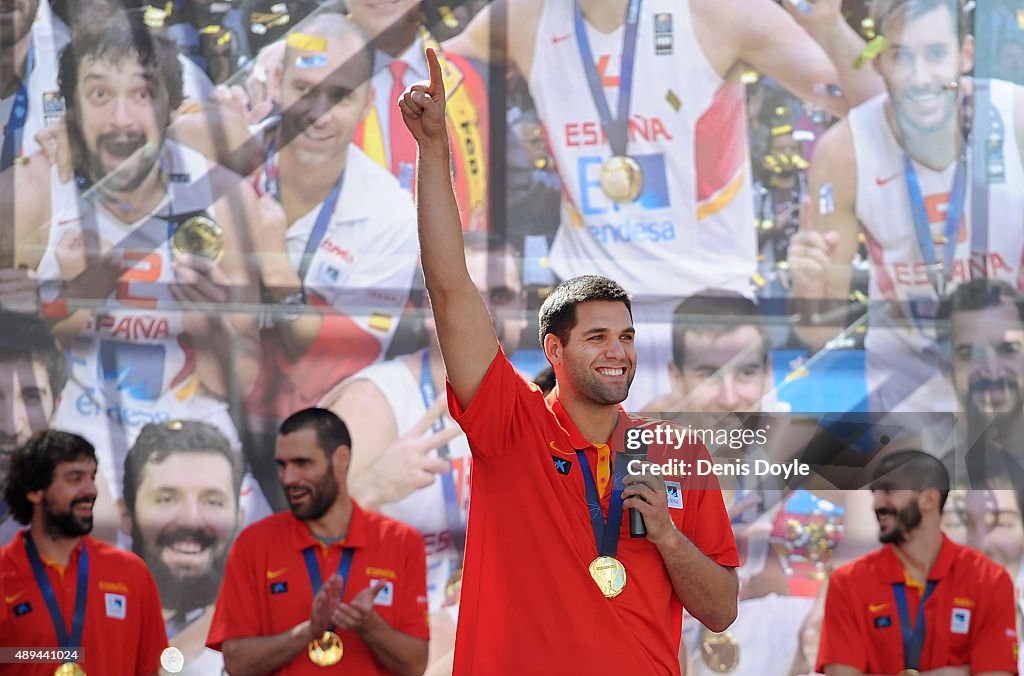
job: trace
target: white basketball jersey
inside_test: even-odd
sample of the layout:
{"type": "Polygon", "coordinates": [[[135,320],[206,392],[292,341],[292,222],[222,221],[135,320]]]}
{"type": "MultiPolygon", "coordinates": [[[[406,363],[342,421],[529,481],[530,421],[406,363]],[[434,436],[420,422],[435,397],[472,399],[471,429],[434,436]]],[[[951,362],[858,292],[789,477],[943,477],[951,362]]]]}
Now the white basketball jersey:
{"type": "MultiPolygon", "coordinates": [[[[884,93],[851,110],[849,120],[856,159],[857,181],[855,212],[864,229],[870,264],[869,290],[871,301],[866,342],[868,386],[873,410],[896,411],[956,411],[952,389],[941,375],[941,362],[933,319],[941,299],[934,285],[917,239],[904,169],[903,153],[884,114],[887,97],[884,93]]],[[[956,248],[942,294],[949,295],[959,284],[980,277],[1000,279],[1017,287],[1024,246],[1024,171],[1014,125],[1014,85],[1000,81],[988,81],[993,119],[977,122],[975,132],[999,138],[985,158],[975,158],[969,145],[967,156],[968,185],[961,227],[952,245],[956,248]],[[977,192],[970,187],[977,160],[1001,168],[987,179],[987,242],[976,251],[972,243],[977,226],[973,221],[977,192]]],[[[932,232],[937,260],[944,261],[946,244],[942,244],[957,161],[939,172],[914,163],[932,232]]]]}
{"type": "MultiPolygon", "coordinates": [[[[563,183],[562,219],[549,256],[554,271],[562,278],[594,273],[613,278],[633,293],[678,297],[712,286],[748,293],[757,258],[742,84],[725,84],[701,52],[694,32],[688,0],[647,0],[643,3],[637,37],[626,153],[634,158],[643,171],[643,187],[636,201],[617,204],[602,192],[599,180],[602,164],[612,155],[589,87],[575,34],[573,3],[568,0],[550,0],[544,3],[536,40],[529,84],[563,183]]],[[[604,35],[588,24],[586,28],[596,68],[612,115],[617,111],[624,26],[604,35]]]]}
{"type": "Polygon", "coordinates": [[[78,235],[86,228],[94,228],[105,245],[119,249],[127,268],[112,293],[95,309],[69,350],[69,380],[53,423],[54,428],[74,430],[89,439],[97,448],[115,496],[120,496],[124,454],[144,424],[177,418],[203,420],[216,425],[236,448],[240,445],[225,403],[202,392],[196,371],[192,338],[184,330],[178,303],[171,295],[169,285],[176,282],[170,240],[177,223],[195,214],[215,219],[210,206],[214,200],[207,177],[210,165],[204,156],[191,148],[168,141],[164,145],[161,162],[169,182],[165,198],[149,215],[130,225],[115,219],[98,200],[83,198],[75,181],[60,182],[55,167],[51,172],[51,222],[48,246],[37,270],[42,280],[63,280],[56,250],[62,238],[78,235]]]}
{"type": "MultiPolygon", "coordinates": [[[[458,564],[458,554],[452,542],[446,517],[445,499],[441,478],[437,477],[431,485],[416,491],[399,501],[381,506],[379,512],[418,529],[426,544],[428,595],[430,612],[440,609],[445,600],[446,583],[458,564]]],[[[370,366],[352,376],[352,380],[365,379],[375,384],[385,396],[394,414],[399,436],[403,435],[427,413],[419,385],[403,359],[396,359],[370,366]]],[[[461,527],[465,528],[468,519],[469,483],[471,456],[465,435],[460,435],[448,443],[450,457],[460,509],[461,527]]],[[[443,419],[445,428],[458,427],[447,415],[443,419]]]]}

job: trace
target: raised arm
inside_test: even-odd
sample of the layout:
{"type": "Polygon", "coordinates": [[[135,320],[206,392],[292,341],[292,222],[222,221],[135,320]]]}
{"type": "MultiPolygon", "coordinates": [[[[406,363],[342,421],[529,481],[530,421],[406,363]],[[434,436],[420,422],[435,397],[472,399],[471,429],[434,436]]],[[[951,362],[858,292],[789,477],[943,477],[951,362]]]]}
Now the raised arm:
{"type": "Polygon", "coordinates": [[[737,61],[743,62],[777,80],[788,90],[804,100],[810,101],[837,115],[844,115],[849,106],[842,97],[834,95],[834,87],[840,84],[839,74],[827,55],[783,9],[769,0],[719,0],[706,3],[692,4],[698,36],[703,36],[701,47],[715,68],[721,73],[732,70],[737,61]]]}
{"type": "Polygon", "coordinates": [[[884,91],[884,83],[874,69],[868,65],[855,66],[866,43],[844,19],[841,12],[842,0],[810,0],[805,6],[809,11],[798,9],[794,0],[784,0],[783,4],[796,20],[825,52],[836,68],[846,101],[853,107],[884,91]]]}
{"type": "Polygon", "coordinates": [[[416,194],[421,261],[448,380],[459,404],[464,408],[470,404],[498,349],[498,342],[486,305],[471,278],[466,265],[459,209],[452,186],[449,142],[445,120],[445,94],[439,62],[433,50],[426,49],[431,81],[413,85],[403,95],[399,104],[406,125],[418,143],[419,150],[417,171],[416,194]]]}

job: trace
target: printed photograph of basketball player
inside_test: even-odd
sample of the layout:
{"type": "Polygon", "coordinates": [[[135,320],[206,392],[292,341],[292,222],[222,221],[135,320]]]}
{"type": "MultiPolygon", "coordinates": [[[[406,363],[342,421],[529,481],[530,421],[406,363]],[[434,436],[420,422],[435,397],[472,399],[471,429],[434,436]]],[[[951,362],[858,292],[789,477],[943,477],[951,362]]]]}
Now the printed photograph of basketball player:
{"type": "Polygon", "coordinates": [[[757,266],[757,231],[752,226],[754,211],[741,62],[771,77],[794,94],[840,114],[847,106],[842,97],[829,95],[839,76],[823,51],[783,9],[769,0],[690,3],[582,0],[576,3],[534,0],[493,4],[476,16],[466,30],[445,44],[449,50],[483,61],[490,60],[490,17],[499,10],[508,14],[508,59],[527,81],[563,184],[560,225],[550,249],[550,268],[559,279],[594,273],[618,280],[633,296],[642,366],[625,407],[635,411],[671,387],[663,365],[670,359],[669,317],[678,298],[712,286],[747,294],[757,266]]]}
{"type": "MultiPolygon", "coordinates": [[[[960,0],[883,0],[872,4],[871,15],[879,34],[874,44],[877,55],[866,68],[874,68],[884,81],[886,92],[852,109],[848,117],[831,128],[817,144],[810,168],[810,208],[802,210],[803,225],[790,243],[789,260],[794,277],[790,297],[808,301],[793,306],[806,317],[824,308],[843,310],[850,292],[851,262],[863,236],[869,259],[868,327],[865,343],[869,410],[885,412],[946,412],[955,410],[955,396],[943,376],[934,320],[940,303],[956,286],[977,277],[1001,279],[1016,287],[1024,244],[1024,146],[1017,141],[1024,133],[1024,89],[1005,81],[967,78],[974,65],[974,39],[960,0]]],[[[837,326],[814,326],[805,321],[796,331],[814,350],[821,347],[838,334],[837,326]]]]}
{"type": "Polygon", "coordinates": [[[243,523],[244,513],[239,501],[242,470],[240,458],[216,427],[200,421],[174,420],[165,423],[145,425],[125,459],[124,497],[119,503],[125,530],[131,534],[133,551],[145,561],[157,584],[169,643],[181,651],[185,659],[182,673],[199,675],[219,672],[223,665],[222,653],[205,648],[205,644],[229,549],[243,523]]]}
{"type": "Polygon", "coordinates": [[[147,28],[138,12],[118,11],[90,5],[60,63],[61,90],[68,109],[66,128],[75,170],[64,181],[41,153],[7,171],[0,207],[12,209],[16,241],[37,243],[25,249],[33,258],[24,262],[44,281],[43,298],[46,316],[55,322],[54,332],[71,353],[69,381],[54,418],[54,427],[76,430],[94,444],[113,495],[121,493],[124,455],[144,423],[178,417],[211,420],[237,445],[237,435],[224,398],[250,389],[258,365],[259,347],[255,313],[228,310],[256,300],[249,268],[241,253],[248,246],[245,228],[259,222],[255,194],[239,177],[211,164],[203,155],[163,137],[172,112],[183,100],[182,72],[173,42],[147,28]]]}

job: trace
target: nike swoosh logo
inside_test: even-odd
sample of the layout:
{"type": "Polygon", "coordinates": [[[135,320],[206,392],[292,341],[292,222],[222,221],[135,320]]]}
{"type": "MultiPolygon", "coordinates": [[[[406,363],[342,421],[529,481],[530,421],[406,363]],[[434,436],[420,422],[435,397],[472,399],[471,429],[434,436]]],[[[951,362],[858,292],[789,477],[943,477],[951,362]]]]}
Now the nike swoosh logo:
{"type": "Polygon", "coordinates": [[[556,44],[565,40],[571,37],[571,33],[559,36],[552,36],[552,44],[556,44]]]}
{"type": "Polygon", "coordinates": [[[891,176],[885,178],[881,177],[876,177],[876,185],[880,187],[885,185],[889,183],[899,177],[904,173],[902,172],[898,172],[891,176]]]}
{"type": "Polygon", "coordinates": [[[5,596],[5,604],[11,604],[24,594],[24,590],[9,596],[5,596]]]}
{"type": "Polygon", "coordinates": [[[287,571],[287,567],[274,571],[267,570],[266,575],[267,579],[275,579],[281,576],[287,571]]]}
{"type": "Polygon", "coordinates": [[[874,613],[878,612],[885,608],[890,604],[887,603],[883,603],[879,604],[869,604],[869,612],[874,613]]]}
{"type": "Polygon", "coordinates": [[[571,454],[567,452],[562,450],[556,446],[554,441],[550,441],[549,445],[552,450],[560,454],[567,456],[571,456],[571,454]]]}

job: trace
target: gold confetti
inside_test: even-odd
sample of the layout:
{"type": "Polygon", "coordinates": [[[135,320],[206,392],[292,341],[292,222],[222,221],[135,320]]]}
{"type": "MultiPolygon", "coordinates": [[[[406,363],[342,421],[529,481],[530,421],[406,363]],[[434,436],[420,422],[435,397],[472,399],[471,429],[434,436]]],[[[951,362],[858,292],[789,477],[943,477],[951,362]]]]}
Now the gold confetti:
{"type": "Polygon", "coordinates": [[[870,17],[867,17],[861,21],[861,32],[864,37],[869,40],[874,39],[877,34],[874,20],[870,17]]]}
{"type": "Polygon", "coordinates": [[[758,82],[761,76],[759,72],[755,70],[750,69],[743,72],[741,76],[741,82],[746,85],[750,85],[758,82]]]}
{"type": "Polygon", "coordinates": [[[144,13],[143,18],[145,25],[151,28],[162,28],[169,13],[156,7],[148,6],[144,13]]]}
{"type": "Polygon", "coordinates": [[[439,11],[441,19],[445,26],[451,29],[457,29],[460,25],[458,20],[455,16],[450,7],[446,6],[440,6],[439,11]]]}
{"type": "Polygon", "coordinates": [[[1024,30],[1024,9],[1017,9],[1016,15],[1018,26],[1020,30],[1024,30]]]}
{"type": "Polygon", "coordinates": [[[853,64],[854,69],[859,70],[863,65],[879,56],[888,46],[888,42],[884,36],[878,35],[871,39],[855,60],[853,64]]]}
{"type": "Polygon", "coordinates": [[[682,103],[678,97],[673,90],[669,89],[666,95],[666,100],[673,109],[677,112],[680,110],[682,103]]]}

